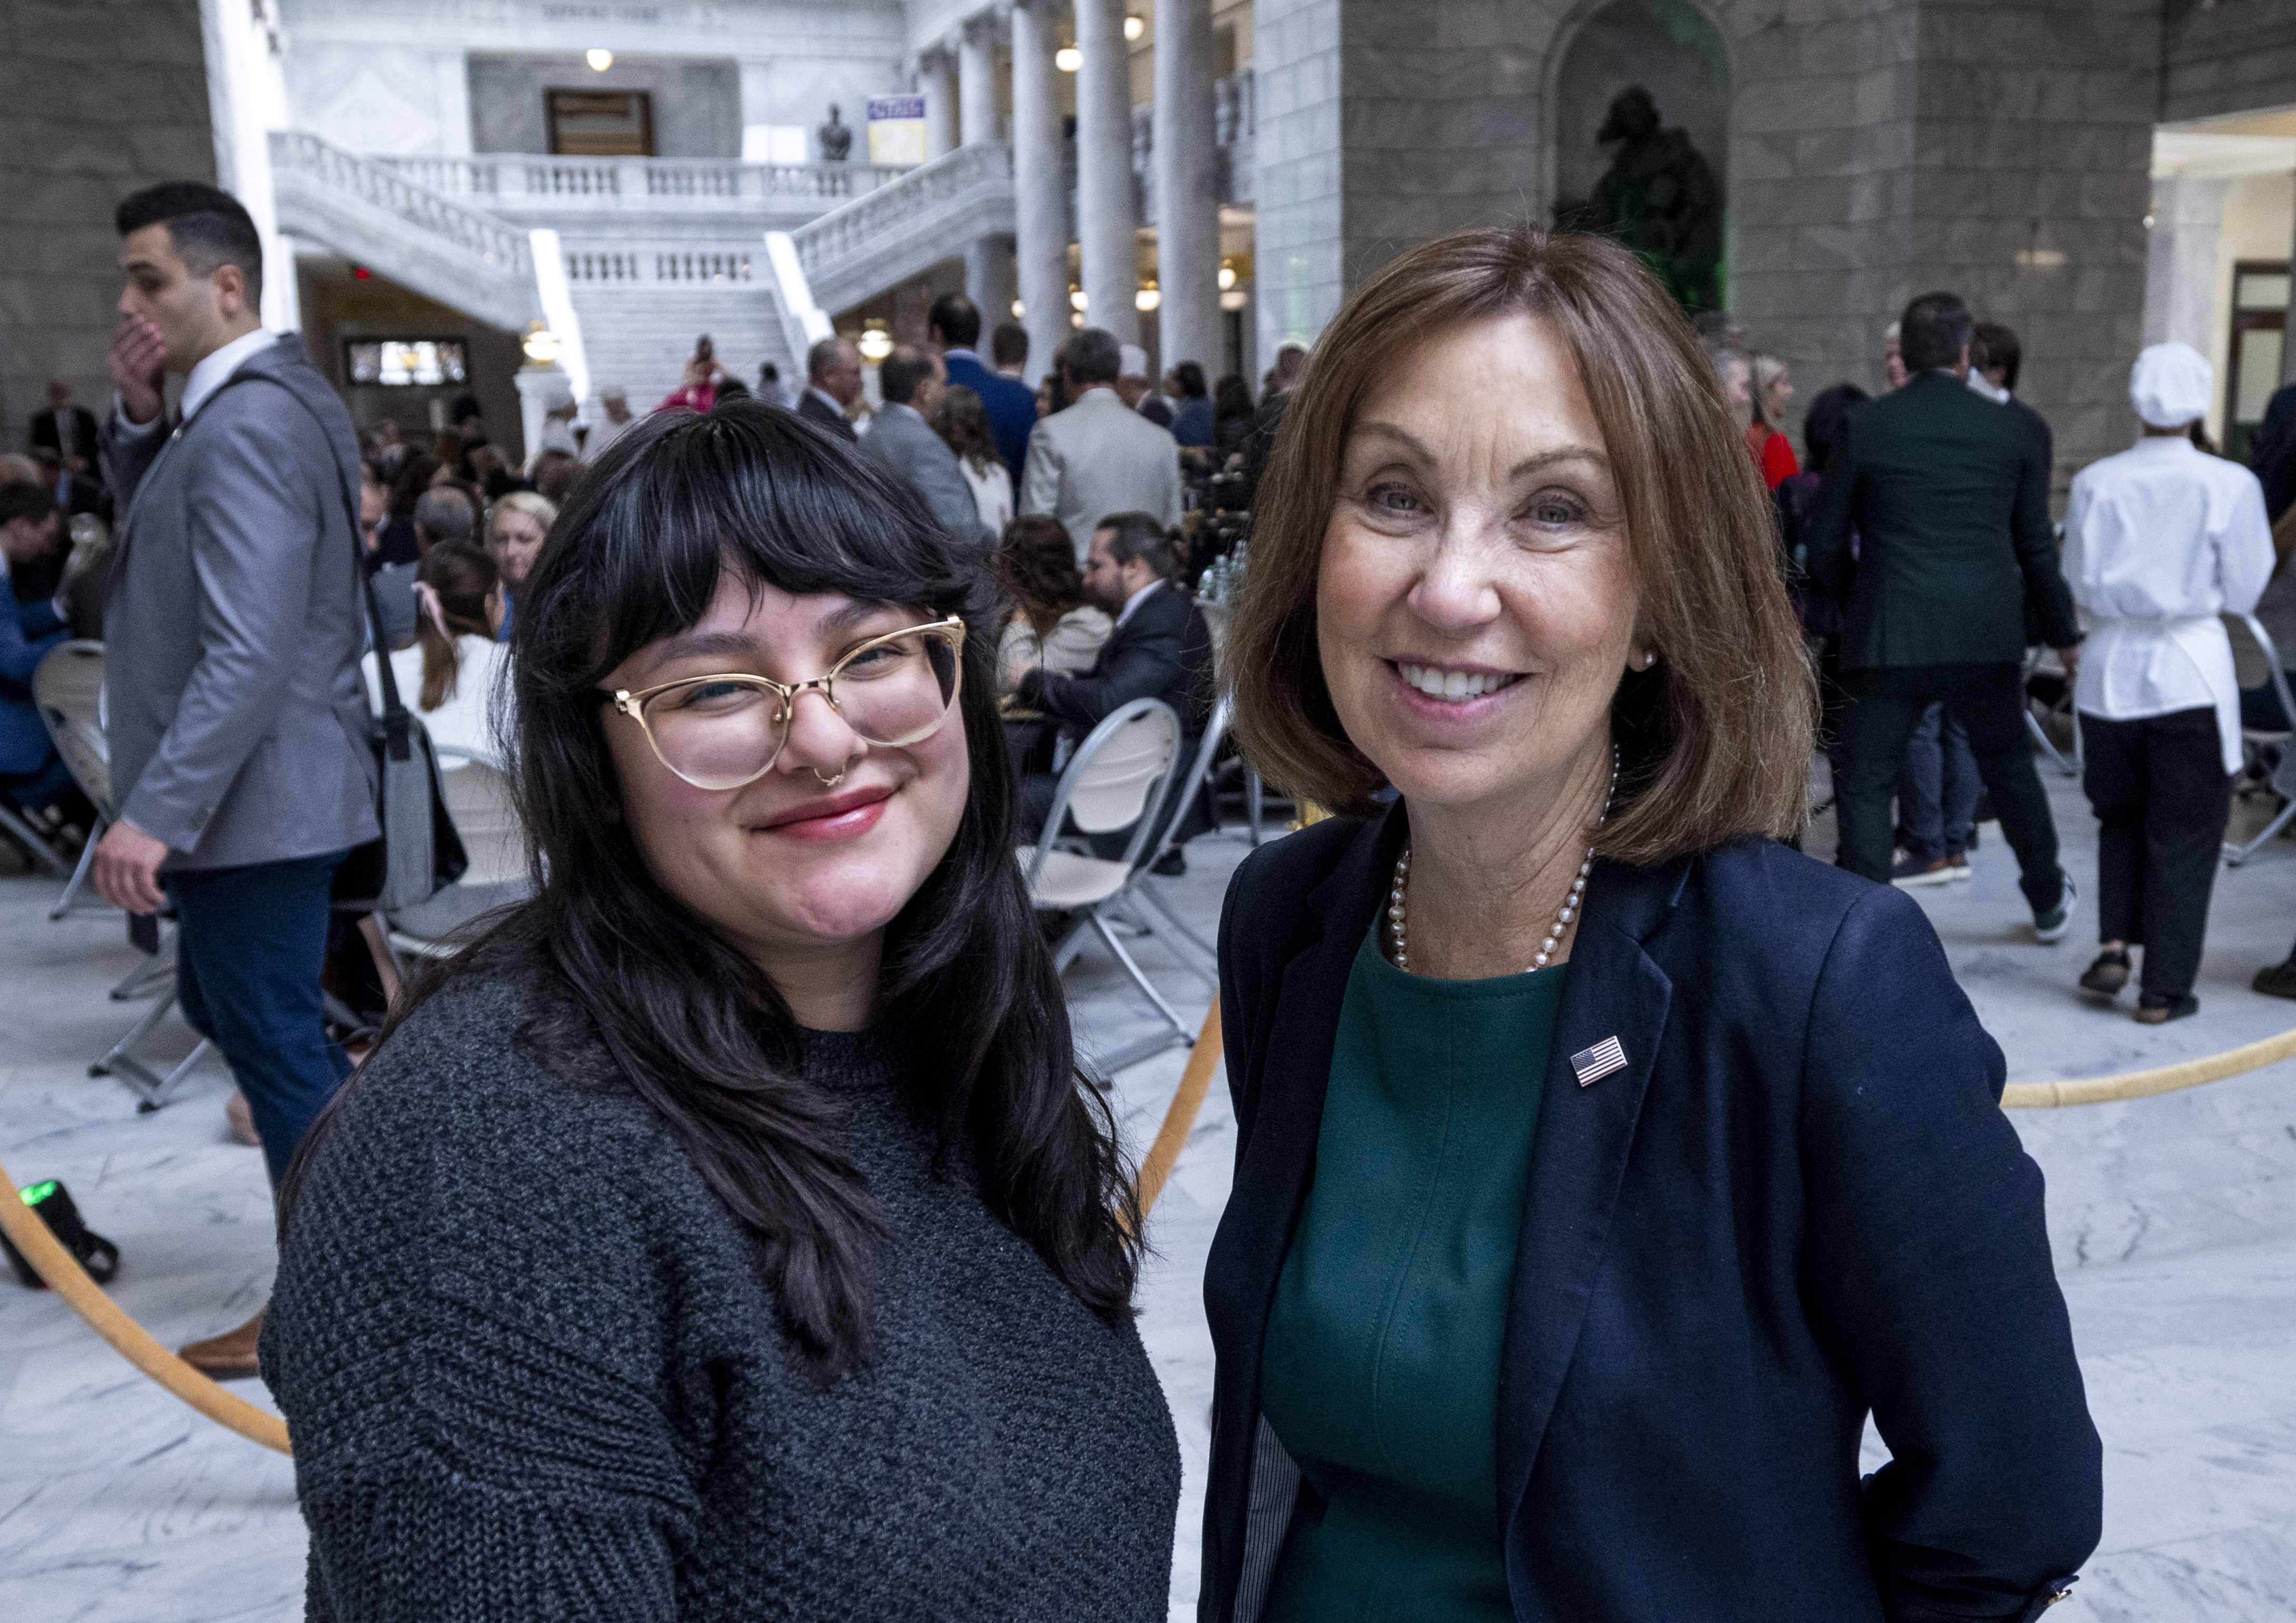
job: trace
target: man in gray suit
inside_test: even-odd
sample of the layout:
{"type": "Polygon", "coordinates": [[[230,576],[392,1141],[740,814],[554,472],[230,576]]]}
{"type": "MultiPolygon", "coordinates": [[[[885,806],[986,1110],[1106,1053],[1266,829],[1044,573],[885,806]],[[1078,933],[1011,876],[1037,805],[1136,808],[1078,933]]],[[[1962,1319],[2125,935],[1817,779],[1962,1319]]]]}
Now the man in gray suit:
{"type": "Polygon", "coordinates": [[[1112,333],[1087,327],[1064,345],[1063,373],[1070,406],[1037,422],[1031,432],[1019,508],[1022,513],[1052,515],[1069,530],[1081,567],[1095,531],[1111,513],[1144,512],[1171,529],[1180,526],[1183,507],[1177,444],[1170,433],[1129,408],[1115,390],[1121,366],[1121,348],[1112,333]]]}
{"type": "MultiPolygon", "coordinates": [[[[104,618],[110,765],[118,817],[97,848],[94,881],[106,900],[138,914],[176,908],[178,989],[185,1017],[225,1054],[247,1100],[274,1183],[350,1063],[323,1027],[320,981],[334,870],[349,849],[377,838],[367,703],[358,666],[363,643],[355,522],[360,462],[352,422],[298,340],[260,327],[261,246],[250,216],[229,194],[203,184],[173,182],[129,196],[116,211],[126,283],[110,368],[119,405],[104,434],[124,517],[104,618]],[[162,418],[164,374],[185,377],[173,430],[162,418]]],[[[190,1362],[218,1377],[253,1375],[260,1315],[237,1331],[183,1349],[190,1362]]]]}
{"type": "Polygon", "coordinates": [[[951,539],[988,546],[996,540],[980,520],[978,506],[953,450],[927,422],[923,413],[931,407],[937,385],[932,360],[914,348],[903,346],[880,365],[880,383],[883,404],[861,443],[863,452],[917,494],[951,539]]]}

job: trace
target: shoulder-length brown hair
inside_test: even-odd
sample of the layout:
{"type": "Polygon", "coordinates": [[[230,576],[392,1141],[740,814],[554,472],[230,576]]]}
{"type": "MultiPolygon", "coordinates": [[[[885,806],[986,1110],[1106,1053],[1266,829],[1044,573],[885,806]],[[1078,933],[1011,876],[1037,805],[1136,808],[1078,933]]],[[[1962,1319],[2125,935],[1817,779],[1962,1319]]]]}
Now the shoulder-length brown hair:
{"type": "Polygon", "coordinates": [[[1784,584],[1769,508],[1760,480],[1686,319],[1636,258],[1609,240],[1525,226],[1457,233],[1402,256],[1350,299],[1325,331],[1285,415],[1263,485],[1249,574],[1226,640],[1241,744],[1267,780],[1341,813],[1369,814],[1383,775],[1344,734],[1324,681],[1317,646],[1316,580],[1346,445],[1358,411],[1375,385],[1398,376],[1422,341],[1452,324],[1521,312],[1546,320],[1575,358],[1605,444],[1626,518],[1631,563],[1660,660],[1652,670],[1625,675],[1611,707],[1623,759],[1619,806],[1594,841],[1604,857],[1646,865],[1750,834],[1788,835],[1805,822],[1815,687],[1784,584]]]}

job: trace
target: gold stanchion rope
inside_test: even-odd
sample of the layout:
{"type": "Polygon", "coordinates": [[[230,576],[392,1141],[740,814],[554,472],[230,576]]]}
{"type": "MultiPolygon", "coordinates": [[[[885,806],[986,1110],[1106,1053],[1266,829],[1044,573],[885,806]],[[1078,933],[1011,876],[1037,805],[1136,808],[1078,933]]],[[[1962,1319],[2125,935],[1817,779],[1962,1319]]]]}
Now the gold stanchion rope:
{"type": "Polygon", "coordinates": [[[108,1296],[31,1209],[17,1197],[12,1178],[0,1166],[0,1229],[62,1300],[131,1364],[197,1411],[244,1437],[285,1455],[291,1452],[285,1422],[232,1394],[160,1344],[108,1296]]]}
{"type": "MultiPolygon", "coordinates": [[[[59,1297],[136,1368],[201,1414],[257,1443],[285,1454],[291,1451],[283,1421],[235,1397],[161,1345],[113,1301],[21,1200],[0,1196],[0,1228],[59,1297]]],[[[2136,1099],[2179,1091],[2241,1075],[2296,1055],[2296,1029],[2209,1056],[2157,1068],[2087,1080],[2010,1084],[2001,1102],[2005,1109],[2058,1108],[2136,1099]]],[[[1138,1208],[1144,1222],[1166,1186],[1201,1110],[1224,1046],[1218,1003],[1208,1013],[1162,1124],[1141,1166],[1136,1186],[1138,1208]]],[[[0,1166],[0,1188],[12,1195],[13,1182],[0,1166]]]]}

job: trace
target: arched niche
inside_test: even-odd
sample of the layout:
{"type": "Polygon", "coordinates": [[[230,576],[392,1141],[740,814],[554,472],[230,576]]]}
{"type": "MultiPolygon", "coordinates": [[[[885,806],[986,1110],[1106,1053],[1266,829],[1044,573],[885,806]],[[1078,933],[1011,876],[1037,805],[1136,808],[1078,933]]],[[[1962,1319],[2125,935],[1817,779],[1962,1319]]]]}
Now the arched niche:
{"type": "Polygon", "coordinates": [[[1727,40],[1709,12],[1692,0],[1596,0],[1578,10],[1559,30],[1548,61],[1545,95],[1544,189],[1548,216],[1590,197],[1617,150],[1596,140],[1617,96],[1637,85],[1652,95],[1663,127],[1681,129],[1710,167],[1723,203],[1726,307],[1733,73],[1727,40]]]}

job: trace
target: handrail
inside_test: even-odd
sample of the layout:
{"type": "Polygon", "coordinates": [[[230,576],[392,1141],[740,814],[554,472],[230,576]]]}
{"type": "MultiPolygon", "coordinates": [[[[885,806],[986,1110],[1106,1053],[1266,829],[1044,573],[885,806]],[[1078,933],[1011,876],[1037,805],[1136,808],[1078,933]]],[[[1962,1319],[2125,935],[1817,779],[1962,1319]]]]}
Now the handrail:
{"type": "Polygon", "coordinates": [[[860,247],[881,243],[888,228],[902,225],[985,184],[1013,182],[1013,158],[1010,147],[1000,141],[969,143],[940,158],[903,173],[899,178],[828,211],[790,233],[800,264],[816,283],[821,281],[825,269],[860,247]]]}
{"type": "Polygon", "coordinates": [[[532,258],[525,232],[401,173],[392,163],[347,152],[310,131],[292,129],[270,132],[269,145],[275,177],[299,177],[386,212],[406,225],[450,242],[522,282],[532,278],[532,258]]]}
{"type": "Polygon", "coordinates": [[[852,199],[897,181],[909,170],[899,166],[839,162],[764,163],[714,159],[587,158],[550,154],[503,153],[463,155],[393,155],[375,157],[370,160],[439,193],[484,199],[490,206],[512,205],[529,200],[555,204],[591,198],[611,199],[622,205],[650,200],[680,201],[789,199],[806,201],[852,199]]]}

